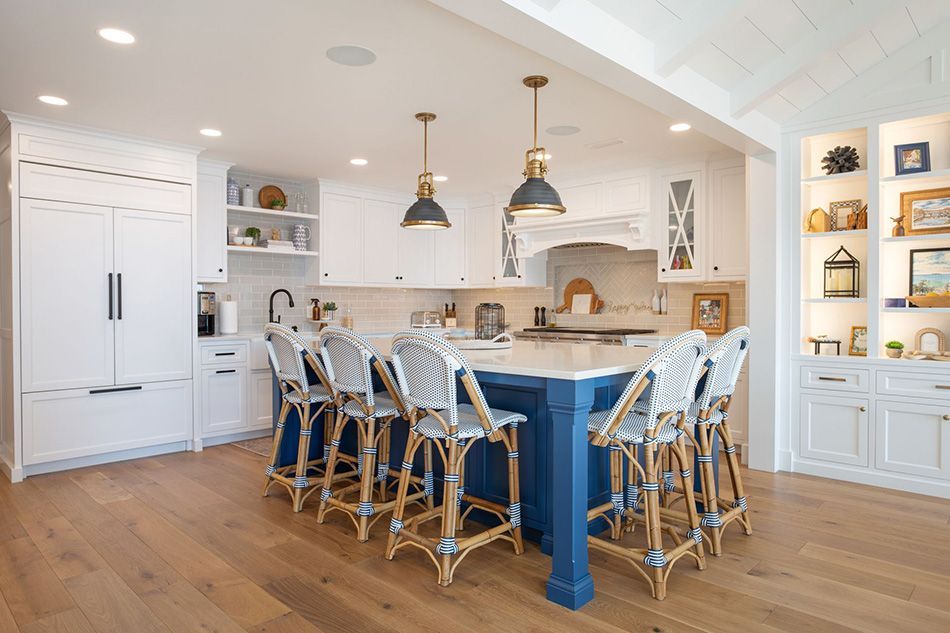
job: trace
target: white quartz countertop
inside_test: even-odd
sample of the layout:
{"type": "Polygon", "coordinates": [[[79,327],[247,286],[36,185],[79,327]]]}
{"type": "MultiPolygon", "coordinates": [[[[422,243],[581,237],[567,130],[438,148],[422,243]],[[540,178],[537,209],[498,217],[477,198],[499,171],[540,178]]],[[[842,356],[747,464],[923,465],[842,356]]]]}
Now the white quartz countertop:
{"type": "MultiPolygon", "coordinates": [[[[462,352],[474,370],[515,375],[574,380],[578,380],[627,373],[636,371],[653,352],[652,348],[539,342],[529,341],[515,341],[511,349],[499,350],[463,350],[462,352]]],[[[370,339],[386,359],[390,360],[391,341],[387,338],[370,339]]]]}

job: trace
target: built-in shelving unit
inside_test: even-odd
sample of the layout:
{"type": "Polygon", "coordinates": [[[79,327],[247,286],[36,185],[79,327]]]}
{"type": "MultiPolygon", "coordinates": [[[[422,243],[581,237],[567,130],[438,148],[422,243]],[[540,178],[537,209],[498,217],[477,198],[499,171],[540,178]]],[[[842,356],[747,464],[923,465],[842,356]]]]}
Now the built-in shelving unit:
{"type": "Polygon", "coordinates": [[[258,207],[249,207],[237,205],[228,205],[226,209],[230,212],[238,212],[249,213],[264,216],[276,217],[286,219],[315,221],[320,218],[317,214],[295,212],[284,210],[278,210],[266,209],[258,207]]]}
{"type": "Polygon", "coordinates": [[[858,230],[832,231],[809,233],[804,233],[801,235],[802,239],[814,239],[831,238],[840,239],[850,237],[864,237],[868,234],[866,229],[860,229],[858,230]]]}
{"type": "Polygon", "coordinates": [[[228,245],[227,252],[246,253],[265,253],[285,256],[298,257],[318,257],[318,251],[288,251],[277,249],[270,249],[263,247],[228,245]]]}

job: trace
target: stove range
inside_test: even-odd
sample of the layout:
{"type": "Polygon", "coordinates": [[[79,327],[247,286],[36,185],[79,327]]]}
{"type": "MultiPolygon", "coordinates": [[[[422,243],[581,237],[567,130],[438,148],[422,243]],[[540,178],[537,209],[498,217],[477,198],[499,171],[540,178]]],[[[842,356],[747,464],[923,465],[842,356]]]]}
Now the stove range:
{"type": "Polygon", "coordinates": [[[629,345],[633,344],[629,337],[656,334],[658,330],[652,329],[593,327],[565,327],[530,327],[514,334],[516,338],[522,340],[529,340],[609,345],[629,345]]]}

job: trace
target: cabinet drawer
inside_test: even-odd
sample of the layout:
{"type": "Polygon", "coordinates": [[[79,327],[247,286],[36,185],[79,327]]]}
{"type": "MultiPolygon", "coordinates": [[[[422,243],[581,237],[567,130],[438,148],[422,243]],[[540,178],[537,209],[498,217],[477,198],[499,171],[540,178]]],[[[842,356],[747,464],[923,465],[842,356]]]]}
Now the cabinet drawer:
{"type": "Polygon", "coordinates": [[[801,366],[801,387],[803,388],[865,393],[869,391],[869,370],[860,368],[801,366]]]}
{"type": "Polygon", "coordinates": [[[94,389],[77,389],[23,395],[23,457],[25,465],[43,463],[188,440],[192,430],[192,381],[186,380],[153,383],[129,387],[94,389]]]}
{"type": "Polygon", "coordinates": [[[892,395],[931,398],[945,400],[950,400],[950,377],[945,374],[921,372],[917,373],[883,370],[877,372],[876,387],[878,395],[892,395]]]}
{"type": "Polygon", "coordinates": [[[205,344],[200,347],[201,366],[232,364],[246,364],[248,357],[248,344],[245,342],[231,343],[205,344]]]}

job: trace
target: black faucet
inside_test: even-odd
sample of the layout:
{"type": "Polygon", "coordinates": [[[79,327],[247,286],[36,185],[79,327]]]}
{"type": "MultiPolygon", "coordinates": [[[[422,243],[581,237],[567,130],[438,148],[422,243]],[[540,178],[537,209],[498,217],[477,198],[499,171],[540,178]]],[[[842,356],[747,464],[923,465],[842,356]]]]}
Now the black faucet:
{"type": "Polygon", "coordinates": [[[287,289],[280,288],[271,293],[269,301],[269,309],[268,316],[269,322],[276,323],[280,323],[280,317],[278,314],[276,322],[274,318],[274,302],[275,296],[281,293],[286,294],[288,298],[290,308],[294,308],[294,302],[291,294],[287,289]]]}

